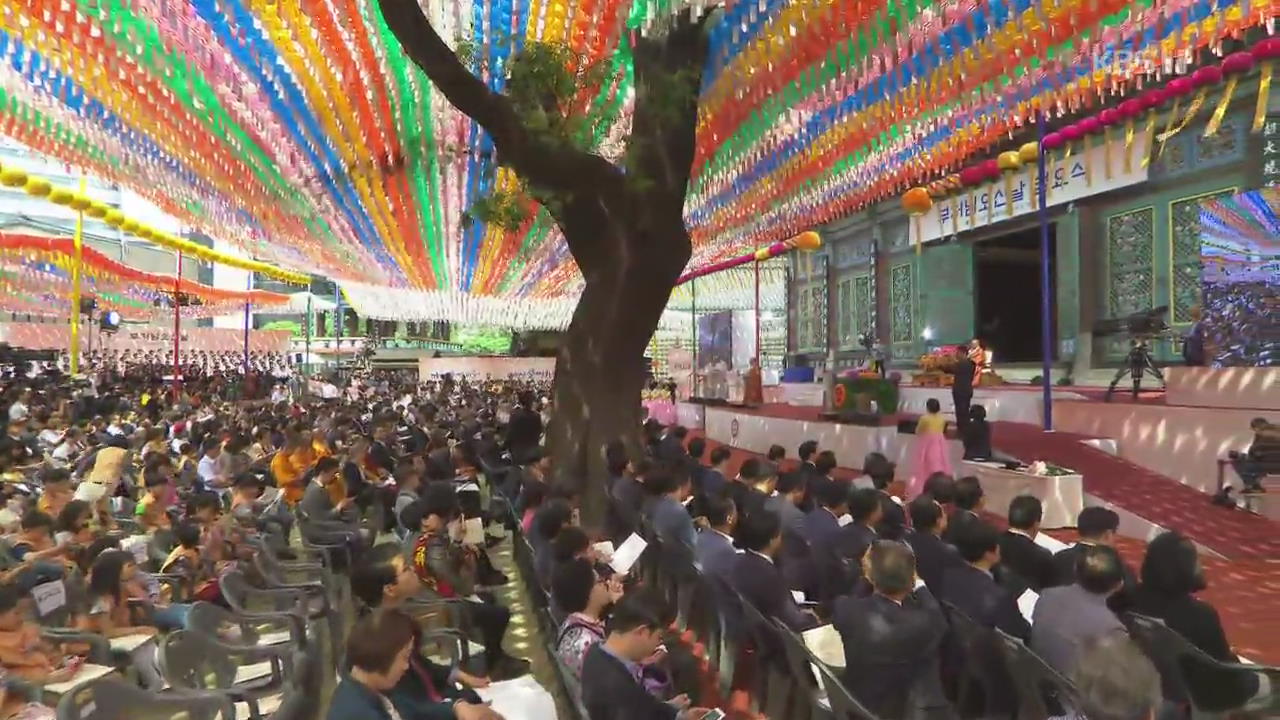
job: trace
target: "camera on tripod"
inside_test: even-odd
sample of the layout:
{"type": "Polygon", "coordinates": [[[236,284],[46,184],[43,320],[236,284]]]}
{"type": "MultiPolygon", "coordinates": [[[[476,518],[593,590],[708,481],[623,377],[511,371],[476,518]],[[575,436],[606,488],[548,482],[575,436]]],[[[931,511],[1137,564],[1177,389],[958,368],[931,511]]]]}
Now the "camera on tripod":
{"type": "Polygon", "coordinates": [[[1127,335],[1134,340],[1148,343],[1156,339],[1171,336],[1171,330],[1166,320],[1168,305],[1137,312],[1121,318],[1113,318],[1095,321],[1092,334],[1096,337],[1103,337],[1115,335],[1127,335]]]}
{"type": "Polygon", "coordinates": [[[1168,312],[1168,305],[1149,310],[1137,312],[1122,318],[1107,319],[1095,322],[1092,333],[1098,338],[1114,335],[1127,335],[1132,344],[1123,362],[1109,386],[1105,397],[1108,402],[1121,379],[1126,375],[1132,377],[1132,396],[1136,400],[1141,389],[1141,380],[1144,374],[1150,374],[1165,385],[1165,378],[1150,352],[1150,343],[1157,339],[1171,336],[1171,330],[1165,318],[1168,312]]]}

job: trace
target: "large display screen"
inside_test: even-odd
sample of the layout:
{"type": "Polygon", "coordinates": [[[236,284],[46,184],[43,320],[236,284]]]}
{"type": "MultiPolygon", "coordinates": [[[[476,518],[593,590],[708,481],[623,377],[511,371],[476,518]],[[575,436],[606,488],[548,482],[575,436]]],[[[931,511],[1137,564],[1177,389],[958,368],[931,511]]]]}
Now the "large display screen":
{"type": "Polygon", "coordinates": [[[1264,189],[1206,201],[1201,209],[1202,313],[1207,363],[1214,366],[1280,366],[1280,190],[1264,189]]]}

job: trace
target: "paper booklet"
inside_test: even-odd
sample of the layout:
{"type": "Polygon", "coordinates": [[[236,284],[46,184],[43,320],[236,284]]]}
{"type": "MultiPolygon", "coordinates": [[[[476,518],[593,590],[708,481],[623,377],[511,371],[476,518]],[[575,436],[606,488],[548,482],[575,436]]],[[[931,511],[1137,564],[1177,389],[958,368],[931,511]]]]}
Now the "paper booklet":
{"type": "Polygon", "coordinates": [[[647,547],[647,542],[637,534],[633,533],[613,553],[610,564],[616,572],[626,575],[647,547]]]}

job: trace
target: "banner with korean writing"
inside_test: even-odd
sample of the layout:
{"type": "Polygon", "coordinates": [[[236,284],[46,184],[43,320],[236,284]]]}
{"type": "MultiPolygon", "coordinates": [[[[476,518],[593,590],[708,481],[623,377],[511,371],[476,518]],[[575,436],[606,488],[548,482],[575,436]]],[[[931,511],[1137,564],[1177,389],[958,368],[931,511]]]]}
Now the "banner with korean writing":
{"type": "Polygon", "coordinates": [[[492,380],[513,379],[543,381],[550,381],[554,375],[556,359],[551,357],[475,357],[454,356],[435,358],[419,358],[419,377],[424,380],[449,374],[474,380],[492,380]]]}
{"type": "MultiPolygon", "coordinates": [[[[963,187],[950,197],[936,200],[931,210],[911,225],[911,242],[928,242],[1031,213],[1037,209],[1032,196],[1039,168],[1032,164],[1004,178],[973,189],[963,187]]],[[[1056,150],[1047,190],[1047,206],[1052,207],[1143,182],[1148,178],[1148,169],[1142,162],[1143,152],[1148,146],[1147,133],[1140,130],[1134,134],[1127,170],[1125,160],[1125,139],[1120,131],[1108,146],[1100,141],[1086,152],[1076,152],[1064,159],[1061,152],[1056,150]]]]}

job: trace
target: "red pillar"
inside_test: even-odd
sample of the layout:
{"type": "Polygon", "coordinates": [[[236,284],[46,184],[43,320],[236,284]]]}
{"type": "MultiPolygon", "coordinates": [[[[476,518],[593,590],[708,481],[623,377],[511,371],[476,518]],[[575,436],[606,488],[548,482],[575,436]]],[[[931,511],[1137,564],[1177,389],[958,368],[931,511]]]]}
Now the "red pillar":
{"type": "Polygon", "coordinates": [[[173,402],[177,403],[179,396],[179,385],[180,365],[179,361],[180,345],[180,308],[179,299],[182,263],[182,252],[176,252],[176,263],[173,298],[174,318],[173,378],[172,383],[172,394],[173,402]]]}

